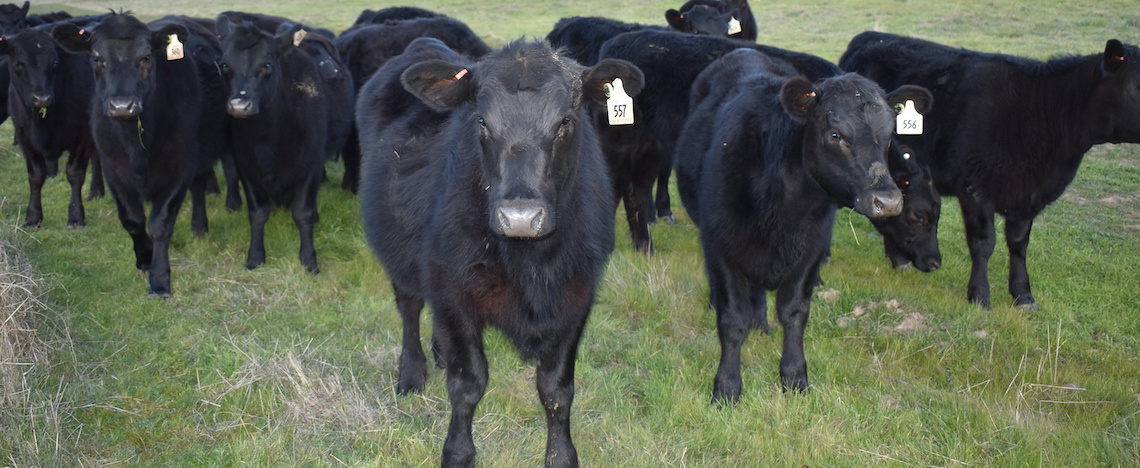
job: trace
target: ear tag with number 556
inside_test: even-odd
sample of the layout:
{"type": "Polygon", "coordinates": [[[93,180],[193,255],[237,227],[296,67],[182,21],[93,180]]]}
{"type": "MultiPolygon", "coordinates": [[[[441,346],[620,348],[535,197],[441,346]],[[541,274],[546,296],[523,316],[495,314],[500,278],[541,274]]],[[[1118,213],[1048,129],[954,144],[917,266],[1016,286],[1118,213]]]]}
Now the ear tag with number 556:
{"type": "Polygon", "coordinates": [[[742,32],[742,27],[740,21],[734,17],[730,17],[732,18],[728,22],[728,32],[727,30],[728,35],[735,35],[742,32]]]}
{"type": "Polygon", "coordinates": [[[182,59],[184,56],[184,50],[183,45],[179,40],[176,34],[169,34],[169,43],[166,48],[167,60],[172,61],[182,59]]]}
{"type": "Polygon", "coordinates": [[[900,135],[921,135],[923,132],[923,117],[915,108],[913,100],[907,100],[896,118],[896,133],[900,135]]]}
{"type": "Polygon", "coordinates": [[[633,99],[625,92],[624,87],[620,78],[615,78],[611,84],[605,84],[604,88],[607,98],[608,121],[611,126],[624,125],[629,125],[634,123],[633,105],[633,99]]]}

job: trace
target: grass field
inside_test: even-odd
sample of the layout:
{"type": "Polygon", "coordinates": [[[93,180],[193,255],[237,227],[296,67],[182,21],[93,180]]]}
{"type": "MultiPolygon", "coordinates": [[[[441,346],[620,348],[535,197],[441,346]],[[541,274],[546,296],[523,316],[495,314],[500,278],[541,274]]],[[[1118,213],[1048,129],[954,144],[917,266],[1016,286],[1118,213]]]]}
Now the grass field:
{"type": "MultiPolygon", "coordinates": [[[[654,226],[655,257],[634,253],[623,226],[579,352],[573,429],[583,466],[1140,466],[1140,256],[1140,145],[1101,145],[1090,151],[1067,194],[1037,218],[1028,263],[1040,312],[1015,309],[1005,287],[1007,256],[1001,241],[990,265],[994,305],[992,312],[965,303],[969,262],[956,201],[946,198],[940,232],[944,267],[930,274],[892,270],[868,220],[840,210],[824,289],[814,302],[805,345],[813,389],[806,395],[782,395],[777,374],[781,334],[753,335],[744,348],[744,395],[729,409],[710,406],[711,383],[719,352],[696,230],[682,214],[677,225],[654,226]]],[[[39,300],[27,318],[46,352],[0,364],[17,372],[18,385],[0,398],[0,466],[437,466],[449,412],[442,372],[432,368],[424,394],[398,398],[394,392],[400,330],[389,284],[363,239],[355,197],[339,188],[341,168],[335,164],[321,193],[316,242],[321,275],[308,275],[297,259],[298,235],[287,212],[278,212],[267,227],[267,263],[253,272],[243,268],[249,231],[246,213],[226,213],[218,196],[209,197],[210,234],[193,238],[186,218],[179,220],[171,251],[174,298],[148,301],[146,277],[134,272],[131,248],[109,197],[87,203],[88,227],[66,230],[67,183],[56,177],[45,188],[45,221],[38,231],[20,229],[29,191],[19,149],[4,144],[0,156],[0,247],[21,251],[34,268],[39,300]]],[[[867,28],[912,35],[959,46],[1036,57],[1100,52],[1109,37],[1140,44],[1140,13],[1133,2],[836,0],[808,4],[783,0],[753,3],[763,43],[837,59],[851,37],[867,28]]],[[[534,389],[533,370],[496,331],[486,336],[491,380],[473,427],[482,467],[542,465],[546,422],[534,389]]],[[[463,20],[495,47],[520,36],[541,37],[562,16],[598,15],[656,24],[681,1],[484,2],[433,0],[415,3],[463,20]]],[[[205,17],[232,8],[281,15],[340,31],[363,9],[390,5],[360,2],[144,1],[116,4],[87,0],[34,6],[83,13],[123,8],[148,18],[171,12],[205,17]]],[[[11,142],[11,123],[0,126],[0,141],[11,142]]]]}

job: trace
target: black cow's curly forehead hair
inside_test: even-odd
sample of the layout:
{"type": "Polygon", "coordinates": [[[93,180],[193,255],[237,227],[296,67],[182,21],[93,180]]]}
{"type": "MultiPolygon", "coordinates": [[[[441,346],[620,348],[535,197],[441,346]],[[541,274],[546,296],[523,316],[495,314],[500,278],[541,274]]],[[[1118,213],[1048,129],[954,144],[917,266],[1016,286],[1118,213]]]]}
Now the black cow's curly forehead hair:
{"type": "Polygon", "coordinates": [[[116,12],[112,9],[109,16],[104,19],[92,30],[93,38],[98,38],[118,40],[131,40],[137,37],[143,31],[149,32],[149,28],[129,10],[125,11],[121,10],[116,12]]]}
{"type": "Polygon", "coordinates": [[[247,50],[255,47],[270,35],[263,31],[254,24],[250,18],[247,17],[242,19],[242,23],[231,24],[229,32],[225,37],[224,40],[231,43],[236,50],[247,50]]]}
{"type": "Polygon", "coordinates": [[[511,42],[501,50],[483,59],[480,66],[484,71],[483,76],[495,76],[500,85],[509,90],[516,91],[536,91],[542,89],[556,76],[570,78],[570,89],[574,96],[574,105],[577,106],[580,96],[582,67],[572,60],[559,54],[545,41],[537,42],[518,39],[511,42]]]}

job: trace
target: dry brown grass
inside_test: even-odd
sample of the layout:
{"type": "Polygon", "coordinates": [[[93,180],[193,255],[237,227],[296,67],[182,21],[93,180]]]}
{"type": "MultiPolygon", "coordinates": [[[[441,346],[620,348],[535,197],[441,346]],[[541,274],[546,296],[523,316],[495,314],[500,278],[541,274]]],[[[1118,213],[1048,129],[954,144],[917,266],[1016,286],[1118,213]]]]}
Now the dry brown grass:
{"type": "Polygon", "coordinates": [[[45,308],[38,298],[40,294],[40,282],[33,268],[21,251],[0,237],[0,408],[12,408],[27,400],[28,388],[24,374],[35,366],[47,366],[48,347],[37,335],[36,316],[45,308]]]}

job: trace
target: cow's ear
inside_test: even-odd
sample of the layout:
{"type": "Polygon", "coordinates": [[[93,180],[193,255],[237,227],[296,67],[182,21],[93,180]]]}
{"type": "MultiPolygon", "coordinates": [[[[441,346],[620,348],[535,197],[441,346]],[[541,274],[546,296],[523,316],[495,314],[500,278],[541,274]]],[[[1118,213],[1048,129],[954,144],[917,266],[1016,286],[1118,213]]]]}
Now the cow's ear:
{"type": "Polygon", "coordinates": [[[219,37],[225,36],[229,34],[232,30],[233,24],[225,13],[223,13],[218,15],[215,21],[215,34],[219,37]]]}
{"type": "Polygon", "coordinates": [[[28,13],[30,9],[30,3],[29,1],[25,1],[20,9],[21,13],[24,18],[26,18],[28,13]]]}
{"type": "Polygon", "coordinates": [[[405,89],[413,95],[427,104],[436,111],[445,112],[455,108],[470,100],[472,96],[473,86],[473,76],[465,66],[439,60],[432,60],[419,63],[405,70],[401,77],[401,82],[405,89]]]}
{"type": "Polygon", "coordinates": [[[602,105],[606,103],[605,85],[612,82],[616,78],[620,78],[626,94],[633,97],[640,93],[644,86],[645,80],[644,75],[640,69],[631,63],[623,60],[613,59],[605,59],[588,69],[582,72],[583,93],[586,100],[602,105]]]}
{"type": "Polygon", "coordinates": [[[76,25],[71,23],[62,23],[53,28],[52,35],[57,44],[66,51],[72,53],[85,53],[90,51],[91,47],[91,32],[76,25]]]}
{"type": "Polygon", "coordinates": [[[686,19],[682,13],[674,9],[670,9],[665,12],[665,17],[669,26],[674,29],[683,32],[691,32],[691,22],[687,19],[686,19]]]}
{"type": "Polygon", "coordinates": [[[1118,39],[1111,39],[1107,41],[1104,53],[1103,63],[1104,69],[1108,72],[1114,72],[1125,63],[1125,59],[1126,51],[1124,46],[1118,39]]]}
{"type": "Polygon", "coordinates": [[[798,121],[806,121],[813,110],[818,103],[818,97],[813,85],[810,81],[800,76],[795,76],[785,83],[781,90],[780,97],[781,104],[785,112],[794,119],[798,121]]]}
{"type": "Polygon", "coordinates": [[[179,42],[187,44],[189,32],[185,26],[178,24],[168,24],[163,27],[152,35],[152,47],[161,50],[165,49],[171,42],[170,35],[176,35],[179,42]]]}
{"type": "Polygon", "coordinates": [[[0,55],[9,55],[11,51],[10,45],[10,41],[6,38],[0,37],[0,55]]]}
{"type": "Polygon", "coordinates": [[[915,110],[921,114],[925,114],[933,107],[934,99],[930,91],[923,87],[915,85],[903,85],[887,94],[887,100],[889,105],[894,109],[898,109],[898,105],[904,104],[909,100],[914,102],[915,110]]]}
{"type": "Polygon", "coordinates": [[[283,55],[295,47],[299,45],[304,36],[303,34],[298,37],[298,35],[302,29],[302,25],[299,23],[286,22],[279,25],[275,33],[274,40],[277,46],[279,53],[283,55]]]}

